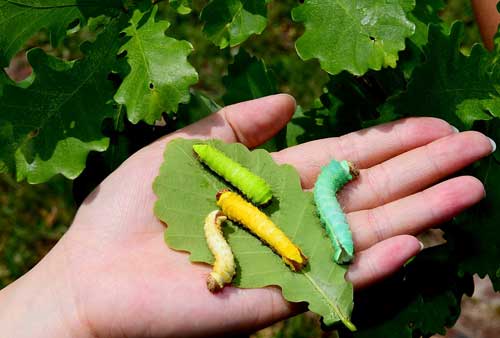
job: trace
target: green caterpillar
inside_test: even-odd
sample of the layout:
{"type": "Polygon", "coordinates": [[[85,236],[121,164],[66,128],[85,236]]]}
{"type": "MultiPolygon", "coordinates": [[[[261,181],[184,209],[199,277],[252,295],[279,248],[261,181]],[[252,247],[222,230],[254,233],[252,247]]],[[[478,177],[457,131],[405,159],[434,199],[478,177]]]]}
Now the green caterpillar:
{"type": "Polygon", "coordinates": [[[336,193],[348,182],[358,175],[358,172],[351,163],[345,161],[339,162],[332,160],[327,166],[323,167],[314,187],[314,198],[321,220],[325,227],[327,233],[331,240],[334,251],[333,260],[340,264],[348,263],[352,260],[354,248],[351,231],[341,207],[336,198],[336,193]]]}
{"type": "Polygon", "coordinates": [[[239,190],[250,200],[255,204],[260,205],[268,203],[272,197],[272,193],[270,185],[263,179],[233,160],[217,149],[207,144],[198,144],[193,146],[194,152],[198,155],[199,159],[215,172],[239,190]]]}

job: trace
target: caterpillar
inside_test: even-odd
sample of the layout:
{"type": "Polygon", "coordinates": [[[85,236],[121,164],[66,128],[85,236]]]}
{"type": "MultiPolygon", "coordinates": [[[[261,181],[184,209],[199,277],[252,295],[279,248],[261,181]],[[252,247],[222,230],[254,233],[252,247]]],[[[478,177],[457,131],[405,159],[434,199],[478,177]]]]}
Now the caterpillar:
{"type": "Polygon", "coordinates": [[[334,251],[333,260],[340,264],[348,263],[352,260],[354,248],[351,231],[341,207],[336,198],[336,193],[348,182],[360,174],[351,162],[344,161],[340,162],[332,160],[327,166],[323,167],[314,187],[314,198],[319,214],[321,220],[331,241],[334,251]]]}
{"type": "Polygon", "coordinates": [[[213,211],[205,218],[204,231],[208,246],[215,258],[213,268],[206,281],[207,287],[211,292],[215,292],[223,288],[225,284],[227,284],[231,282],[235,273],[235,263],[233,254],[229,245],[222,235],[221,224],[228,218],[218,210],[213,211]]]}
{"type": "Polygon", "coordinates": [[[268,203],[272,197],[272,193],[270,185],[263,179],[233,160],[217,149],[207,144],[198,144],[193,146],[194,152],[198,155],[199,159],[215,172],[229,182],[240,191],[254,203],[260,205],[268,203]]]}
{"type": "Polygon", "coordinates": [[[225,189],[216,194],[217,204],[225,215],[230,219],[241,224],[247,228],[268,245],[281,256],[284,262],[294,271],[299,271],[307,263],[307,259],[296,245],[287,237],[285,233],[281,230],[270,220],[268,216],[261,211],[238,194],[225,189]]]}

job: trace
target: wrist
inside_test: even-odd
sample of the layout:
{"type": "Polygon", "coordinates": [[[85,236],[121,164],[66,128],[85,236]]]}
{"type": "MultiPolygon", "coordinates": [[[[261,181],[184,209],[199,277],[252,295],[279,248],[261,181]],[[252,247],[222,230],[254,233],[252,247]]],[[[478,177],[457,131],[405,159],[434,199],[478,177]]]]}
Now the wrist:
{"type": "Polygon", "coordinates": [[[56,338],[61,337],[90,338],[91,336],[81,323],[77,309],[74,305],[72,296],[69,292],[69,285],[65,285],[63,275],[59,269],[50,262],[50,258],[46,257],[28,273],[10,285],[0,291],[0,330],[2,336],[19,338],[28,337],[37,337],[41,338],[48,337],[56,338]]]}

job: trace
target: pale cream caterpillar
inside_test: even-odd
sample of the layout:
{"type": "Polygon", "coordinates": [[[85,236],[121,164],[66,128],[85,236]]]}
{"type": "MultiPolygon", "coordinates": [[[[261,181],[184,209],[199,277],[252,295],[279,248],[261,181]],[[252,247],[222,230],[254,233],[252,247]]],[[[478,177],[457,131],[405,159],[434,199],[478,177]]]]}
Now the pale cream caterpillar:
{"type": "Polygon", "coordinates": [[[235,273],[235,263],[233,254],[229,245],[223,236],[221,225],[227,218],[220,210],[213,211],[206,217],[204,227],[205,235],[208,246],[215,259],[212,270],[207,279],[207,287],[211,292],[215,292],[223,288],[225,284],[227,284],[231,282],[235,273]]]}

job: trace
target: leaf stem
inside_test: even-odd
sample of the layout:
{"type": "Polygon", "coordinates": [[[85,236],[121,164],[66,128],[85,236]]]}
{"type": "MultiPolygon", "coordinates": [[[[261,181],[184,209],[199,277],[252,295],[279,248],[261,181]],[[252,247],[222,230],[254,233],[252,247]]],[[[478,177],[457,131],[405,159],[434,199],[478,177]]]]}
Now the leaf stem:
{"type": "Polygon", "coordinates": [[[322,296],[326,301],[329,307],[333,308],[333,309],[335,313],[346,327],[351,331],[355,331],[357,330],[355,325],[349,320],[345,314],[341,312],[337,305],[330,301],[329,297],[325,294],[318,284],[311,278],[307,272],[303,272],[303,274],[317,290],[322,296]]]}

